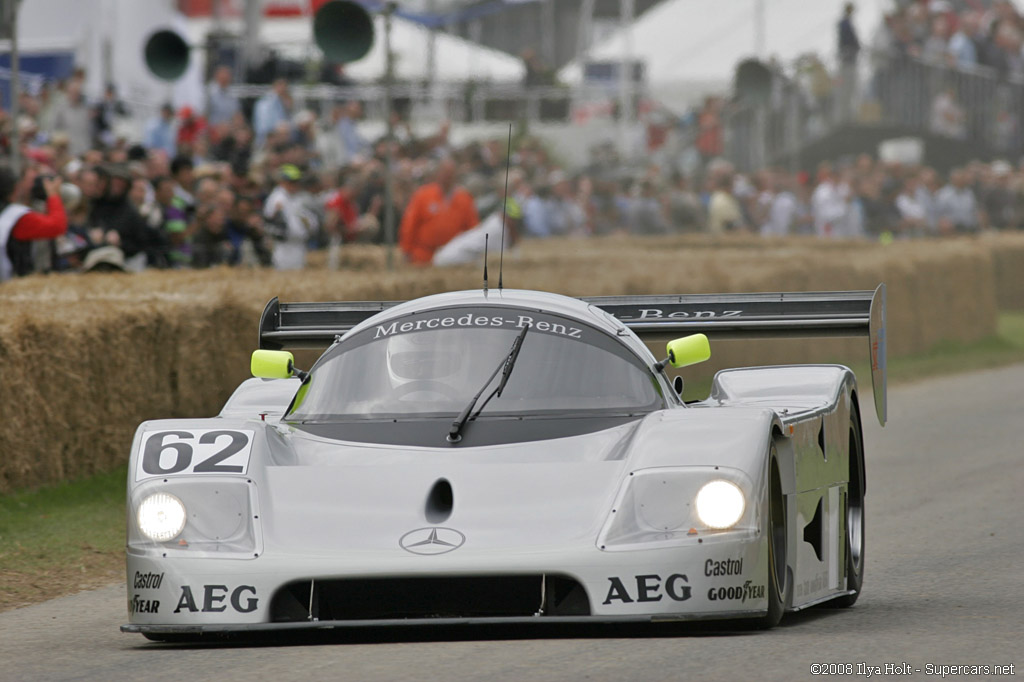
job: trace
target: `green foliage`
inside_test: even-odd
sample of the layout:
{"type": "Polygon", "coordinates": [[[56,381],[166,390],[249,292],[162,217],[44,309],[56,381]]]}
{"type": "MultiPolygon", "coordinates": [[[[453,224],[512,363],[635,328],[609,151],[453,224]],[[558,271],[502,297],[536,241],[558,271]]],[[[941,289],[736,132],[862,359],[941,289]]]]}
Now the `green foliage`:
{"type": "MultiPolygon", "coordinates": [[[[924,353],[906,357],[898,357],[890,360],[888,371],[890,383],[915,381],[939,375],[993,368],[1024,361],[1024,312],[1004,312],[999,315],[996,335],[973,343],[946,341],[940,342],[924,353]]],[[[860,367],[854,367],[858,377],[868,377],[866,364],[860,367]]]]}

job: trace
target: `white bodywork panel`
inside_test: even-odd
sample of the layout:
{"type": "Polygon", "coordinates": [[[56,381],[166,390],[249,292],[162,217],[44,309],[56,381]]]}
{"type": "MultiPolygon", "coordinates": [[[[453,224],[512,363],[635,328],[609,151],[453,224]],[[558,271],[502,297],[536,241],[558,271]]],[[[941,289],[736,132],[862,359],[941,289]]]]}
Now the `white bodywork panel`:
{"type": "Polygon", "coordinates": [[[788,503],[789,566],[793,573],[792,607],[797,608],[819,602],[843,589],[846,563],[844,538],[846,531],[843,501],[849,480],[849,434],[852,406],[856,388],[855,378],[848,368],[836,365],[803,365],[725,370],[716,375],[708,404],[720,407],[746,405],[771,405],[782,421],[784,438],[777,440],[783,484],[788,503]]]}

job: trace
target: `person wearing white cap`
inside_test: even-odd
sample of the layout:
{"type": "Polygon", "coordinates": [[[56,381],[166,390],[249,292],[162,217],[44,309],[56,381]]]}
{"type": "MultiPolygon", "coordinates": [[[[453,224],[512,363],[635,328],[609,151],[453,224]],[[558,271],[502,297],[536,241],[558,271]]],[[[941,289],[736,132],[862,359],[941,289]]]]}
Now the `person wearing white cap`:
{"type": "Polygon", "coordinates": [[[266,221],[266,232],[275,238],[272,260],[275,269],[282,270],[302,269],[306,263],[307,242],[317,226],[317,217],[304,206],[300,193],[303,176],[301,169],[292,164],[283,164],[278,171],[279,183],[267,198],[264,207],[264,217],[266,221]]]}

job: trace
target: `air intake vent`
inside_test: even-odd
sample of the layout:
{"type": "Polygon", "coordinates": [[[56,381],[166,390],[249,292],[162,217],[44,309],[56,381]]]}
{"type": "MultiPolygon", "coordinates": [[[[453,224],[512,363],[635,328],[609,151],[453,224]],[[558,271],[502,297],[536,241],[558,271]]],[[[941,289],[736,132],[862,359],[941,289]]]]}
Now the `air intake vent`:
{"type": "Polygon", "coordinates": [[[804,541],[811,545],[819,562],[822,561],[822,550],[824,545],[823,530],[823,501],[824,497],[819,499],[815,514],[811,520],[804,528],[803,537],[804,541]]]}
{"type": "Polygon", "coordinates": [[[314,584],[307,580],[289,584],[277,591],[271,602],[271,622],[302,622],[314,617],[322,621],[339,620],[343,621],[389,619],[472,618],[590,615],[589,600],[583,587],[572,578],[557,575],[489,575],[485,576],[459,576],[316,580],[314,584]]]}
{"type": "Polygon", "coordinates": [[[453,507],[453,492],[451,484],[447,480],[442,478],[437,481],[431,489],[426,500],[425,513],[426,520],[432,524],[439,524],[444,522],[450,517],[453,507]]]}

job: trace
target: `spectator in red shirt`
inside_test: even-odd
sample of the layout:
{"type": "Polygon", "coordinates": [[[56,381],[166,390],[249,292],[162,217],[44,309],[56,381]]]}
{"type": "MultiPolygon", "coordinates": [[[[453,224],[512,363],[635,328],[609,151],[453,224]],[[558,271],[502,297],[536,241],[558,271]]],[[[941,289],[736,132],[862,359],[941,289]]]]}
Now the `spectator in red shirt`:
{"type": "Polygon", "coordinates": [[[0,282],[12,277],[29,274],[33,270],[30,242],[34,240],[52,239],[66,233],[68,225],[66,214],[58,193],[61,184],[58,178],[42,177],[41,185],[46,197],[47,213],[37,213],[26,204],[31,200],[31,192],[38,176],[34,169],[27,170],[20,179],[8,168],[0,166],[0,282]]]}
{"type": "Polygon", "coordinates": [[[713,97],[707,97],[698,118],[698,135],[696,141],[696,146],[704,163],[708,163],[711,159],[721,156],[723,152],[723,128],[720,115],[720,99],[713,97]]]}
{"type": "Polygon", "coordinates": [[[338,189],[328,197],[325,203],[325,229],[332,239],[332,244],[335,237],[346,243],[356,241],[357,231],[358,208],[352,198],[348,184],[348,169],[343,169],[338,173],[337,182],[338,189]]]}
{"type": "Polygon", "coordinates": [[[480,222],[473,198],[468,191],[455,185],[456,165],[451,158],[440,161],[435,176],[435,182],[422,186],[412,195],[401,224],[399,239],[400,247],[410,262],[416,264],[430,264],[435,251],[457,235],[474,227],[480,222]]]}
{"type": "Polygon", "coordinates": [[[196,144],[200,136],[205,133],[206,127],[206,120],[201,116],[197,116],[191,107],[185,105],[179,112],[180,121],[177,134],[177,145],[179,150],[185,147],[190,155],[195,149],[196,144]]]}

